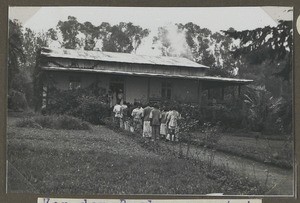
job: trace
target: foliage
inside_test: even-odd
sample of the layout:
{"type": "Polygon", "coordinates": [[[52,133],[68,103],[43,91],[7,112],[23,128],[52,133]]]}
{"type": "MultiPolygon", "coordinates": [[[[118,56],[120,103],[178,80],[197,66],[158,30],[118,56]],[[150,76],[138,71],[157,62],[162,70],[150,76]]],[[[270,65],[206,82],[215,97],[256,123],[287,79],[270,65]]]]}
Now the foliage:
{"type": "Polygon", "coordinates": [[[30,29],[26,28],[24,34],[24,39],[23,48],[25,55],[26,59],[26,63],[23,64],[24,68],[23,69],[23,73],[24,75],[28,75],[29,81],[30,86],[27,85],[25,94],[30,107],[34,107],[37,105],[38,101],[38,95],[36,89],[37,89],[36,84],[39,79],[43,80],[43,78],[39,78],[40,74],[38,70],[38,61],[37,60],[40,48],[43,47],[48,46],[51,37],[50,34],[51,30],[46,33],[36,33],[34,32],[30,29]]]}
{"type": "Polygon", "coordinates": [[[183,131],[187,130],[187,131],[191,132],[195,129],[201,129],[205,123],[210,123],[211,126],[218,126],[219,130],[228,131],[243,129],[250,131],[262,132],[266,134],[282,134],[282,135],[291,133],[292,116],[292,110],[291,101],[288,96],[286,97],[274,97],[272,94],[261,87],[259,88],[255,86],[251,86],[242,88],[241,97],[239,98],[225,98],[222,104],[203,106],[192,104],[182,103],[171,101],[163,102],[162,105],[171,108],[176,107],[184,119],[179,121],[183,131]]]}
{"type": "Polygon", "coordinates": [[[42,128],[58,129],[73,130],[90,130],[91,128],[88,123],[81,120],[80,119],[65,115],[53,115],[49,116],[36,116],[29,118],[25,118],[21,120],[19,120],[16,124],[17,127],[23,127],[42,128]]]}
{"type": "Polygon", "coordinates": [[[30,80],[30,75],[23,66],[26,61],[26,53],[25,53],[22,45],[24,42],[24,35],[21,30],[23,29],[21,25],[18,21],[14,20],[9,20],[9,39],[8,62],[8,108],[19,111],[19,110],[23,110],[27,109],[28,105],[28,99],[27,95],[30,96],[31,94],[30,87],[31,89],[30,80]]]}
{"type": "Polygon", "coordinates": [[[287,133],[291,132],[292,115],[291,84],[282,80],[282,77],[286,79],[290,74],[284,76],[292,66],[291,63],[292,51],[292,35],[290,22],[282,22],[276,27],[268,27],[238,32],[231,28],[223,33],[213,33],[209,30],[192,23],[182,24],[176,24],[177,28],[171,27],[163,27],[159,28],[158,36],[154,38],[154,44],[158,44],[163,55],[172,56],[178,56],[177,47],[184,51],[179,53],[180,56],[189,58],[197,62],[211,67],[207,73],[208,75],[228,77],[238,76],[239,77],[253,79],[252,88],[245,88],[246,90],[242,92],[243,97],[242,101],[236,100],[225,101],[221,104],[209,106],[201,108],[191,105],[183,106],[182,112],[188,114],[193,118],[200,120],[200,123],[207,122],[211,122],[215,123],[221,121],[223,127],[228,128],[244,128],[251,130],[267,133],[287,133]],[[182,37],[177,37],[175,41],[172,32],[182,37]],[[252,99],[247,98],[251,94],[252,99]],[[235,105],[231,105],[233,101],[235,105]]]}
{"type": "Polygon", "coordinates": [[[109,106],[104,102],[100,100],[99,101],[99,97],[93,96],[83,96],[85,97],[78,98],[79,105],[75,109],[71,109],[68,113],[69,114],[94,124],[103,124],[103,119],[107,118],[111,114],[109,106]]]}
{"type": "Polygon", "coordinates": [[[211,124],[213,123],[207,122],[201,126],[201,131],[204,135],[204,139],[202,141],[205,147],[206,146],[215,149],[221,137],[220,124],[221,123],[218,123],[214,125],[211,124]]]}
{"type": "Polygon", "coordinates": [[[191,118],[192,117],[182,117],[182,118],[178,120],[178,131],[180,142],[188,142],[186,143],[190,144],[191,138],[191,132],[195,131],[199,125],[199,120],[191,118]]]}
{"type": "Polygon", "coordinates": [[[177,107],[183,119],[181,121],[183,126],[187,127],[191,133],[194,129],[200,129],[205,122],[209,122],[213,125],[219,123],[224,129],[229,128],[233,128],[237,129],[243,127],[241,124],[242,120],[242,105],[240,99],[232,99],[226,100],[223,104],[212,106],[203,106],[198,104],[178,103],[180,102],[171,101],[163,102],[162,105],[170,108],[177,107]],[[194,124],[191,126],[189,126],[189,123],[194,124]]]}
{"type": "MultiPolygon", "coordinates": [[[[62,43],[62,47],[72,49],[78,49],[83,48],[86,50],[96,50],[100,48],[97,43],[101,42],[101,51],[120,52],[130,53],[136,50],[141,43],[142,39],[149,35],[149,30],[143,28],[132,23],[121,22],[115,25],[111,25],[108,23],[104,22],[98,26],[93,25],[91,22],[86,22],[82,23],[78,22],[76,18],[72,16],[69,16],[67,21],[59,21],[57,25],[57,29],[61,33],[63,41],[62,43]]],[[[58,32],[52,29],[52,36],[57,36],[58,32]]]]}
{"type": "Polygon", "coordinates": [[[212,45],[212,41],[211,39],[212,33],[209,29],[205,28],[201,28],[201,27],[195,24],[191,23],[184,24],[186,25],[180,24],[178,25],[179,29],[187,31],[186,32],[186,39],[187,43],[190,47],[194,58],[196,62],[206,65],[211,67],[216,61],[215,57],[214,57],[212,52],[210,50],[210,46],[212,45]]]}
{"type": "Polygon", "coordinates": [[[245,89],[243,96],[244,108],[243,112],[244,114],[243,119],[244,125],[251,129],[250,130],[254,131],[258,131],[267,133],[280,134],[291,133],[292,115],[292,103],[291,98],[287,98],[281,97],[273,97],[271,93],[264,88],[252,87],[245,89]]]}
{"type": "Polygon", "coordinates": [[[22,48],[23,38],[22,27],[20,23],[16,20],[9,20],[9,34],[8,39],[9,43],[8,58],[8,89],[11,89],[13,85],[13,82],[17,82],[17,81],[13,79],[20,73],[20,64],[25,61],[25,58],[24,53],[22,48]]]}
{"type": "MultiPolygon", "coordinates": [[[[17,95],[23,94],[25,95],[26,103],[32,108],[34,101],[33,79],[35,78],[34,71],[36,64],[36,57],[37,51],[40,47],[48,45],[48,35],[43,33],[36,33],[31,30],[27,28],[23,29],[23,28],[19,22],[15,20],[9,20],[9,46],[8,69],[8,86],[9,92],[14,94],[9,94],[9,102],[18,103],[18,101],[13,100],[18,98],[12,95],[17,95]]],[[[13,107],[15,110],[14,104],[9,104],[9,107],[13,107]]]]}
{"type": "Polygon", "coordinates": [[[80,45],[80,41],[77,37],[78,33],[79,35],[80,24],[75,17],[71,16],[68,16],[68,20],[66,21],[59,21],[57,25],[58,29],[61,31],[63,40],[62,47],[69,49],[75,49],[79,47],[80,45]]]}
{"type": "Polygon", "coordinates": [[[16,91],[12,89],[10,89],[8,93],[8,109],[14,110],[15,111],[19,111],[26,110],[28,108],[28,104],[26,98],[25,99],[25,94],[18,91],[16,91]]]}
{"type": "Polygon", "coordinates": [[[235,130],[243,128],[246,128],[244,127],[242,122],[244,117],[243,112],[243,106],[242,102],[238,99],[234,99],[232,100],[228,100],[226,101],[221,105],[219,107],[216,111],[216,117],[211,120],[215,123],[219,121],[224,130],[231,129],[235,129],[235,130]]]}
{"type": "Polygon", "coordinates": [[[141,43],[142,39],[147,36],[148,36],[149,32],[150,31],[139,26],[133,25],[132,23],[128,23],[122,22],[117,25],[112,26],[105,24],[105,29],[106,33],[103,38],[103,46],[102,50],[104,51],[119,52],[131,53],[131,52],[136,50],[141,43]]]}
{"type": "Polygon", "coordinates": [[[193,119],[189,117],[184,117],[180,119],[179,119],[178,123],[179,129],[179,133],[182,134],[187,134],[195,130],[199,123],[199,120],[193,119]]]}
{"type": "Polygon", "coordinates": [[[46,114],[64,114],[71,115],[89,122],[95,124],[99,124],[103,123],[103,119],[110,116],[110,109],[104,98],[102,96],[96,96],[90,93],[88,89],[68,90],[63,91],[55,89],[50,93],[51,97],[48,98],[48,103],[46,107],[43,111],[46,114]]]}
{"type": "Polygon", "coordinates": [[[79,30],[85,35],[84,44],[84,50],[94,50],[96,43],[95,39],[97,39],[98,38],[100,33],[99,28],[93,25],[93,24],[89,22],[85,22],[82,24],[80,24],[80,26],[79,30]]]}
{"type": "Polygon", "coordinates": [[[292,52],[293,48],[292,33],[292,22],[288,21],[282,21],[275,27],[268,26],[263,28],[258,28],[254,30],[247,30],[239,32],[235,31],[225,31],[224,33],[230,37],[240,40],[240,46],[233,51],[234,57],[243,57],[249,63],[245,66],[240,68],[239,73],[242,77],[247,77],[256,80],[251,88],[246,88],[243,100],[245,104],[243,121],[245,126],[256,131],[263,131],[266,133],[290,133],[292,120],[292,93],[291,88],[292,52]]]}
{"type": "Polygon", "coordinates": [[[245,56],[248,61],[253,64],[259,64],[267,60],[271,63],[276,66],[279,61],[286,60],[287,62],[284,68],[276,73],[276,75],[281,77],[286,80],[291,80],[292,60],[293,41],[292,38],[292,21],[281,21],[278,26],[274,27],[267,26],[263,28],[258,28],[254,30],[236,31],[228,30],[230,31],[224,31],[225,34],[236,39],[240,39],[241,47],[237,48],[233,53],[235,57],[241,56],[241,55],[245,56]]]}

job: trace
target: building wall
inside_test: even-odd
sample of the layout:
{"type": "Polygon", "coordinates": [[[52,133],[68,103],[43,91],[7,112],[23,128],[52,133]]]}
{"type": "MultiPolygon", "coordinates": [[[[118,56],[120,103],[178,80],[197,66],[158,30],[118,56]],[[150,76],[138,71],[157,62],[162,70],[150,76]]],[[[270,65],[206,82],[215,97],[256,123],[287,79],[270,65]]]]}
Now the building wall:
{"type": "MultiPolygon", "coordinates": [[[[172,85],[172,99],[180,101],[189,102],[197,102],[198,96],[198,81],[194,80],[182,79],[170,79],[151,77],[123,76],[118,76],[124,79],[124,98],[126,102],[134,103],[135,101],[144,103],[148,101],[148,99],[153,100],[160,100],[161,98],[162,82],[168,80],[172,85]],[[149,83],[149,95],[148,92],[148,81],[149,83]]],[[[98,87],[104,88],[108,93],[110,82],[111,80],[117,76],[113,75],[109,74],[91,73],[81,73],[59,72],[49,72],[48,75],[52,77],[55,82],[56,87],[62,90],[68,90],[69,88],[70,77],[79,77],[81,82],[81,88],[86,88],[97,81],[98,83],[98,87]]]]}
{"type": "Polygon", "coordinates": [[[175,100],[186,102],[191,102],[195,103],[198,102],[198,85],[199,85],[197,80],[179,79],[174,79],[176,80],[172,80],[173,90],[173,94],[172,98],[175,100]]]}
{"type": "Polygon", "coordinates": [[[130,102],[137,101],[147,101],[147,99],[154,100],[160,100],[161,98],[162,82],[168,80],[172,85],[172,95],[171,99],[184,102],[194,102],[192,103],[198,102],[198,81],[194,80],[182,79],[173,79],[157,78],[153,77],[149,78],[143,77],[127,77],[126,84],[126,101],[130,102]],[[149,85],[150,83],[149,90],[149,99],[148,96],[148,80],[150,80],[149,85]]]}
{"type": "MultiPolygon", "coordinates": [[[[162,82],[168,80],[172,85],[172,90],[171,99],[173,99],[188,102],[197,102],[198,96],[198,83],[196,80],[180,79],[170,79],[155,77],[122,76],[116,76],[124,78],[124,97],[125,101],[132,103],[136,101],[144,103],[149,100],[160,100],[162,93],[162,82]]],[[[176,67],[168,66],[160,66],[140,64],[135,64],[117,63],[85,60],[81,60],[58,58],[48,58],[43,65],[61,67],[89,69],[99,69],[115,71],[148,73],[157,74],[197,76],[202,76],[205,74],[205,70],[200,68],[176,67]]],[[[108,92],[110,86],[110,82],[116,75],[109,74],[74,72],[68,72],[59,71],[55,72],[51,72],[52,77],[56,83],[56,85],[59,89],[66,90],[70,88],[70,78],[75,77],[80,78],[81,88],[86,88],[93,83],[97,82],[98,86],[104,89],[108,92]]]]}
{"type": "Polygon", "coordinates": [[[166,79],[162,78],[151,78],[150,81],[150,91],[149,95],[150,99],[154,100],[162,98],[161,97],[162,82],[166,79]]]}
{"type": "Polygon", "coordinates": [[[127,76],[125,80],[125,99],[127,102],[134,103],[135,101],[137,102],[141,102],[143,103],[147,101],[148,79],[149,78],[141,77],[133,77],[127,76]]]}
{"type": "Polygon", "coordinates": [[[80,78],[81,86],[81,88],[86,88],[97,81],[99,85],[97,86],[107,89],[109,88],[109,79],[107,76],[107,75],[100,74],[86,73],[74,73],[59,71],[55,72],[50,72],[48,75],[52,78],[55,83],[55,86],[60,89],[63,90],[68,90],[69,88],[70,78],[72,77],[76,77],[80,78]]]}

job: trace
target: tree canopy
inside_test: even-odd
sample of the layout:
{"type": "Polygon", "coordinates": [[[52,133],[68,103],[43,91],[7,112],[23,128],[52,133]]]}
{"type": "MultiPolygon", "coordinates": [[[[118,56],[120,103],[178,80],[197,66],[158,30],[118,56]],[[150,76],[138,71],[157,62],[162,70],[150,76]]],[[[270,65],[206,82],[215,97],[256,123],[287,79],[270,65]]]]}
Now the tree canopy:
{"type": "Polygon", "coordinates": [[[25,61],[25,57],[22,44],[23,44],[23,38],[22,27],[20,23],[18,21],[14,20],[9,20],[9,34],[8,38],[9,42],[8,63],[8,88],[10,89],[13,85],[13,83],[20,72],[20,63],[24,62],[25,61]]]}
{"type": "MultiPolygon", "coordinates": [[[[149,35],[149,30],[133,24],[129,22],[130,23],[121,22],[115,25],[111,25],[105,21],[98,26],[93,25],[91,22],[86,22],[82,23],[78,22],[76,18],[72,16],[69,16],[67,21],[59,21],[57,25],[57,30],[59,30],[62,35],[63,40],[62,47],[66,48],[75,49],[83,48],[86,50],[92,50],[96,49],[96,43],[100,40],[102,45],[101,49],[102,51],[119,52],[123,52],[130,53],[136,50],[141,43],[142,39],[149,35]],[[81,40],[80,34],[84,36],[81,40]]],[[[55,34],[53,28],[50,33],[53,37],[55,34]]]]}
{"type": "Polygon", "coordinates": [[[224,31],[225,34],[232,38],[240,40],[240,47],[237,48],[232,52],[235,57],[244,56],[250,64],[260,64],[267,61],[275,67],[279,66],[279,62],[286,61],[285,66],[279,70],[274,74],[286,80],[291,80],[292,62],[293,41],[292,38],[292,21],[280,21],[277,27],[273,27],[267,26],[263,28],[258,28],[254,30],[236,31],[228,30],[230,31],[224,31]]]}

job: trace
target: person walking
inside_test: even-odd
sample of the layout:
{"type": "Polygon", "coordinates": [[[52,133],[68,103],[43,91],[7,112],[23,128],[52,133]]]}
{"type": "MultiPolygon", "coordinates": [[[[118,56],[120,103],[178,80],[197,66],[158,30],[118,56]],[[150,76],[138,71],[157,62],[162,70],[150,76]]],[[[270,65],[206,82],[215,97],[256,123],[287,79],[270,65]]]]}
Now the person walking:
{"type": "Polygon", "coordinates": [[[159,109],[159,108],[158,104],[155,104],[154,107],[150,113],[149,118],[150,118],[150,122],[152,129],[152,141],[156,141],[154,140],[159,139],[160,129],[161,112],[159,109]]]}

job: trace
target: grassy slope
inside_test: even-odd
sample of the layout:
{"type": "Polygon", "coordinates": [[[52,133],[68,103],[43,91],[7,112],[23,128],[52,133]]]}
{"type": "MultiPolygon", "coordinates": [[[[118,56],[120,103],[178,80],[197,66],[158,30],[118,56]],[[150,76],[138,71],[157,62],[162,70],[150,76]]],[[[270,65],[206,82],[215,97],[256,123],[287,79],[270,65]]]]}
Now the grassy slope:
{"type": "MultiPolygon", "coordinates": [[[[126,137],[100,126],[94,127],[93,131],[80,131],[64,130],[21,128],[14,126],[14,121],[10,119],[8,129],[8,159],[10,163],[21,175],[26,184],[20,184],[20,179],[13,174],[9,173],[10,176],[8,184],[9,191],[13,191],[34,192],[42,194],[163,194],[202,194],[218,192],[228,194],[260,194],[260,189],[256,184],[247,183],[247,186],[239,187],[244,184],[238,177],[217,170],[213,174],[206,171],[202,165],[195,165],[187,160],[179,159],[169,156],[164,156],[156,154],[143,148],[137,143],[126,137]],[[21,188],[29,184],[31,188],[21,188]]],[[[14,171],[9,169],[10,172],[14,171]]]]}
{"type": "MultiPolygon", "coordinates": [[[[283,140],[260,139],[260,138],[256,139],[253,137],[246,137],[236,136],[229,134],[224,133],[219,141],[216,146],[216,149],[222,151],[236,155],[252,159],[258,161],[263,162],[282,167],[288,168],[292,168],[293,164],[293,142],[286,142],[283,140]]],[[[201,143],[201,140],[203,140],[204,134],[202,133],[193,133],[195,143],[201,143]]]]}

